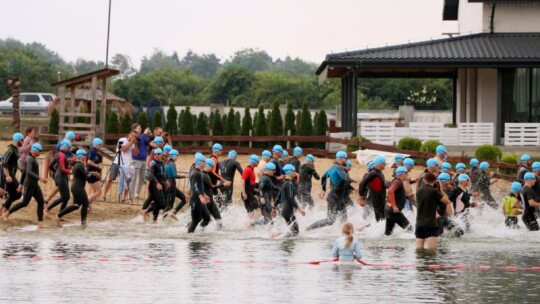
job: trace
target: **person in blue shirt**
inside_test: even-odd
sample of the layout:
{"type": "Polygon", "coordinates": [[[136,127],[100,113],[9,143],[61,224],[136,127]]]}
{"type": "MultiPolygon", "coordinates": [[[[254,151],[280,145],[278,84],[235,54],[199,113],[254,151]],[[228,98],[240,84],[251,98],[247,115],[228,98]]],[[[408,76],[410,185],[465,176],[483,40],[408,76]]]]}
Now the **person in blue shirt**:
{"type": "Polygon", "coordinates": [[[353,234],[354,232],[354,226],[349,222],[345,222],[341,227],[341,231],[344,236],[337,239],[334,243],[332,250],[332,256],[339,259],[339,261],[344,262],[351,262],[357,259],[361,259],[362,255],[359,240],[354,238],[353,234]]]}
{"type": "Polygon", "coordinates": [[[137,142],[132,153],[133,164],[135,169],[133,177],[129,186],[129,190],[132,198],[139,198],[139,194],[143,185],[144,184],[147,166],[147,151],[150,141],[147,134],[142,133],[142,129],[140,124],[136,123],[132,125],[132,131],[136,133],[137,142]]]}

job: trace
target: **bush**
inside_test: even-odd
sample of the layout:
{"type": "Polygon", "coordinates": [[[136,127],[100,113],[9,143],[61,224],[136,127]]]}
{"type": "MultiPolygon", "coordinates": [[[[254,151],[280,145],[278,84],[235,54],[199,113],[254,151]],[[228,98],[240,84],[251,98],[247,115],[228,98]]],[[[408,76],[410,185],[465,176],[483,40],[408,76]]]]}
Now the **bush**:
{"type": "MultiPolygon", "coordinates": [[[[519,158],[519,156],[515,154],[504,154],[500,160],[501,163],[510,164],[514,164],[512,165],[518,164],[519,158]]],[[[502,174],[507,175],[515,175],[516,173],[516,171],[511,169],[501,169],[498,171],[502,174]]]]}
{"type": "MultiPolygon", "coordinates": [[[[359,150],[359,149],[361,150],[364,148],[359,148],[358,146],[350,145],[348,145],[346,149],[347,152],[353,152],[359,150]]],[[[364,137],[360,136],[361,137],[356,136],[350,139],[353,140],[358,140],[360,137],[360,142],[365,143],[372,143],[370,140],[364,137]]]]}
{"type": "Polygon", "coordinates": [[[416,138],[410,137],[405,137],[401,139],[397,145],[399,149],[406,150],[415,151],[419,151],[422,145],[422,144],[421,140],[416,138]]]}
{"type": "Polygon", "coordinates": [[[436,153],[436,148],[437,146],[443,144],[438,141],[434,140],[427,140],[429,141],[425,141],[421,146],[419,150],[421,152],[425,152],[427,148],[427,151],[429,153],[436,153]]]}
{"type": "Polygon", "coordinates": [[[59,128],[59,119],[60,121],[59,113],[57,109],[54,109],[51,114],[49,122],[49,134],[58,134],[59,128]]]}
{"type": "Polygon", "coordinates": [[[481,145],[475,152],[475,157],[481,161],[496,161],[498,157],[499,159],[502,157],[502,153],[500,149],[496,146],[492,145],[481,145]]]}

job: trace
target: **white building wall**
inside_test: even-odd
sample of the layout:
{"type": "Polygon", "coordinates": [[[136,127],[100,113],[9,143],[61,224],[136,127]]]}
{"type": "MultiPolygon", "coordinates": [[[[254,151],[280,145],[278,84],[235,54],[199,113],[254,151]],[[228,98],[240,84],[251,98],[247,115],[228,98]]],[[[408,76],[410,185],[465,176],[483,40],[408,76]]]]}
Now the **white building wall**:
{"type": "MultiPolygon", "coordinates": [[[[494,25],[494,32],[540,32],[540,3],[516,3],[496,3],[494,25]]],[[[490,32],[491,3],[484,3],[482,21],[483,19],[483,32],[490,32]]]]}
{"type": "Polygon", "coordinates": [[[497,130],[500,119],[499,116],[497,94],[498,94],[497,79],[497,69],[477,69],[477,122],[489,122],[493,123],[497,130]]]}

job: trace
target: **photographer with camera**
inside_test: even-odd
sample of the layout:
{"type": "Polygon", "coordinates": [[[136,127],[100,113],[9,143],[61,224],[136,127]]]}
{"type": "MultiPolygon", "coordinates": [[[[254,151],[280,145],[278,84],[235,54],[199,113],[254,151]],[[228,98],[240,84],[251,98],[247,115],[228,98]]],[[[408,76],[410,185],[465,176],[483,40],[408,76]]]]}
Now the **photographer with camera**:
{"type": "MultiPolygon", "coordinates": [[[[117,144],[116,152],[116,156],[111,165],[105,188],[103,199],[105,202],[107,193],[110,189],[112,183],[118,176],[120,168],[121,169],[129,174],[123,176],[128,179],[127,184],[128,186],[130,177],[129,172],[129,167],[133,161],[133,154],[138,142],[138,136],[136,132],[132,132],[126,137],[120,138],[117,144]]],[[[125,195],[121,196],[124,197],[125,195]]]]}

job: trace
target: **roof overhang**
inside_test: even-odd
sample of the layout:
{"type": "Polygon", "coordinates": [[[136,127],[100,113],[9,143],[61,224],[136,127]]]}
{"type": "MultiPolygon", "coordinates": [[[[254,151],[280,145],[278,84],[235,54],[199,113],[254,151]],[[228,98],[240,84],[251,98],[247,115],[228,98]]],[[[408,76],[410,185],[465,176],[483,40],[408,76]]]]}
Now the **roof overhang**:
{"type": "Polygon", "coordinates": [[[60,87],[62,86],[71,87],[88,83],[95,77],[99,80],[104,79],[118,75],[121,72],[118,70],[105,68],[100,70],[95,71],[58,82],[52,84],[53,87],[60,87]]]}

